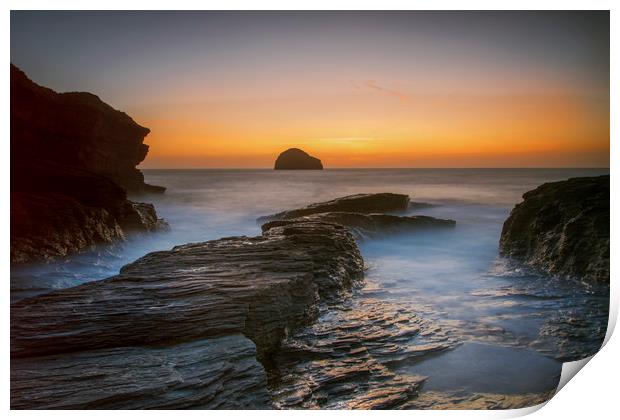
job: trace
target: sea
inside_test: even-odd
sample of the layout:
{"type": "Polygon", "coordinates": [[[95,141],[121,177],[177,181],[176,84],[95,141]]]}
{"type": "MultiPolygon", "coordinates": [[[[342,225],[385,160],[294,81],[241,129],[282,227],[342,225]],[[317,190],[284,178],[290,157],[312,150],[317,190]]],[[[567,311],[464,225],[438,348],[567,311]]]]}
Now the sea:
{"type": "MultiPolygon", "coordinates": [[[[239,235],[260,235],[257,217],[351,194],[380,192],[407,193],[413,201],[433,204],[407,212],[456,220],[456,228],[449,230],[410,233],[360,241],[360,248],[366,264],[365,282],[341,304],[323,307],[315,325],[292,337],[288,347],[302,343],[307,347],[332,346],[355,323],[357,339],[368,342],[365,355],[399,378],[424,377],[423,392],[476,394],[481,393],[516,395],[547,392],[557,387],[563,362],[580,359],[596,352],[601,346],[607,326],[609,306],[609,286],[558,278],[528,269],[499,256],[498,245],[503,222],[524,193],[544,183],[575,177],[608,174],[609,169],[331,169],[320,171],[295,171],[206,169],[202,170],[143,170],[146,182],[167,187],[165,194],[130,197],[137,201],[152,202],[171,228],[164,232],[130,235],[125,242],[100,247],[50,263],[20,266],[11,268],[11,301],[113,276],[124,265],[152,251],[169,249],[176,245],[239,235]],[[394,326],[416,324],[417,332],[406,337],[394,326]],[[401,354],[407,357],[389,359],[389,354],[401,354]]],[[[316,398],[317,391],[305,385],[330,375],[328,370],[357,363],[349,355],[331,354],[329,362],[314,364],[306,376],[309,360],[286,359],[277,375],[294,381],[270,381],[274,398],[282,408],[343,408],[356,395],[360,380],[347,392],[316,398]]]]}

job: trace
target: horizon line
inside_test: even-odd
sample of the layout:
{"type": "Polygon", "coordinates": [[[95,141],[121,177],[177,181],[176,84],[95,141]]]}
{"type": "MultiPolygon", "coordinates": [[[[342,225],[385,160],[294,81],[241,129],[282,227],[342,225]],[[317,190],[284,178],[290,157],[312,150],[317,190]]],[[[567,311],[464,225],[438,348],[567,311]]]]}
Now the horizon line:
{"type": "MultiPolygon", "coordinates": [[[[302,171],[315,172],[323,170],[382,170],[423,169],[431,169],[435,170],[448,169],[491,169],[495,170],[500,169],[593,169],[610,170],[610,167],[584,166],[577,166],[573,167],[335,167],[325,168],[318,170],[311,170],[295,169],[285,170],[279,169],[279,171],[302,171]]],[[[158,167],[156,168],[137,168],[142,171],[147,170],[273,170],[277,170],[272,167],[158,167]]]]}

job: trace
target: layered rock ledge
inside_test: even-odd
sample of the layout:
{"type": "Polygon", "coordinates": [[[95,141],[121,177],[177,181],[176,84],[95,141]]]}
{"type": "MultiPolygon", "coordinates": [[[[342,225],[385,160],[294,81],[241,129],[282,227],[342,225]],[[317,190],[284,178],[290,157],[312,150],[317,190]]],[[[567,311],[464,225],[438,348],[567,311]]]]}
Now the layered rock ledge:
{"type": "Polygon", "coordinates": [[[11,66],[11,263],[18,263],[50,259],[76,252],[98,243],[106,243],[122,239],[128,231],[150,231],[164,226],[151,204],[131,202],[127,198],[127,192],[163,192],[164,188],[145,184],[143,175],[136,167],[146,156],[149,147],[142,142],[150,130],[137,124],[126,114],[114,109],[90,93],[58,93],[34,83],[18,68],[11,66]]]}
{"type": "Polygon", "coordinates": [[[511,257],[528,265],[552,274],[571,277],[589,281],[610,282],[610,239],[609,235],[610,223],[610,176],[605,176],[594,177],[572,178],[565,181],[544,184],[535,189],[524,194],[523,201],[514,208],[504,224],[500,241],[500,251],[504,256],[511,257]]]}
{"type": "Polygon", "coordinates": [[[333,299],[362,279],[363,261],[352,234],[340,225],[311,221],[299,222],[273,227],[258,237],[234,237],[177,247],[169,251],[152,253],[124,267],[118,276],[24,300],[11,305],[11,408],[270,408],[265,371],[257,360],[267,361],[288,334],[314,319],[320,299],[333,299]]]}
{"type": "Polygon", "coordinates": [[[374,193],[370,194],[358,194],[346,196],[323,202],[312,204],[301,208],[289,210],[259,218],[258,221],[262,223],[277,220],[286,220],[320,213],[337,212],[351,212],[363,214],[406,211],[410,204],[410,200],[409,196],[405,194],[385,193],[374,193]]]}
{"type": "Polygon", "coordinates": [[[359,194],[347,196],[324,202],[316,203],[301,208],[289,210],[267,216],[260,217],[257,221],[263,225],[261,227],[264,233],[274,227],[308,221],[336,224],[347,228],[354,234],[357,239],[399,233],[408,233],[419,230],[454,227],[456,222],[452,220],[439,219],[432,217],[419,215],[411,216],[386,214],[382,212],[401,212],[417,208],[424,208],[434,206],[427,203],[411,203],[408,195],[391,193],[374,193],[372,194],[359,194]]]}
{"type": "Polygon", "coordinates": [[[411,216],[400,216],[375,213],[367,214],[348,212],[332,212],[328,213],[320,213],[287,220],[276,220],[263,224],[261,227],[264,233],[274,227],[289,225],[304,221],[317,221],[336,224],[346,227],[359,239],[367,237],[373,237],[399,233],[407,233],[429,229],[446,228],[453,228],[456,222],[453,220],[443,219],[439,219],[432,217],[419,215],[411,216]]]}
{"type": "MultiPolygon", "coordinates": [[[[265,223],[261,237],[239,236],[176,247],[169,251],[151,253],[122,268],[120,275],[20,301],[11,306],[11,406],[15,409],[76,409],[275,408],[268,390],[266,366],[279,366],[282,343],[290,349],[288,339],[317,318],[320,304],[340,302],[353,286],[362,281],[364,263],[355,241],[356,236],[453,226],[455,222],[426,217],[365,213],[373,209],[400,211],[408,208],[409,196],[385,194],[351,196],[310,206],[304,209],[349,208],[362,212],[325,212],[265,223]]],[[[391,374],[381,364],[369,364],[359,372],[389,380],[389,390],[369,389],[356,408],[398,406],[417,394],[425,378],[407,378],[391,374]]],[[[340,378],[358,374],[356,369],[349,372],[339,368],[318,380],[326,390],[340,378]]],[[[408,350],[412,353],[438,351],[446,348],[442,343],[408,350]]],[[[288,406],[278,399],[276,408],[288,406]]],[[[343,341],[338,348],[348,347],[343,341]]]]}

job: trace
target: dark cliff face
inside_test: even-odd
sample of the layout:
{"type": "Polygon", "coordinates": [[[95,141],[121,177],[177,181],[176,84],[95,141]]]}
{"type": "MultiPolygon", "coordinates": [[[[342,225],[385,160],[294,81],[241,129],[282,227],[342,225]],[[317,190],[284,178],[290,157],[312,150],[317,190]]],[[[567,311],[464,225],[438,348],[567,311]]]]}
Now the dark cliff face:
{"type": "Polygon", "coordinates": [[[67,255],[94,244],[122,239],[128,230],[152,230],[162,226],[163,222],[158,219],[152,206],[127,200],[127,191],[156,191],[163,192],[163,188],[144,184],[142,174],[134,166],[144,159],[149,148],[141,142],[149,130],[136,124],[129,116],[110,107],[94,95],[87,93],[58,94],[29,80],[23,72],[11,64],[11,261],[18,263],[67,255]]]}
{"type": "Polygon", "coordinates": [[[38,160],[81,169],[107,177],[129,191],[163,192],[163,188],[151,186],[144,183],[143,174],[135,167],[146,158],[149,147],[142,142],[150,130],[137,124],[126,114],[111,107],[92,94],[83,92],[57,93],[50,89],[40,86],[33,82],[18,68],[11,64],[11,166],[18,170],[24,165],[30,165],[33,161],[38,160]]]}
{"type": "Polygon", "coordinates": [[[558,275],[573,277],[589,281],[610,282],[610,261],[609,235],[610,223],[610,176],[575,178],[564,181],[545,184],[523,195],[524,201],[516,206],[504,224],[500,241],[500,250],[502,254],[524,262],[533,267],[558,275]]]}
{"type": "Polygon", "coordinates": [[[311,156],[302,150],[295,148],[291,148],[281,153],[278,157],[275,163],[274,169],[279,170],[322,170],[323,168],[321,161],[317,158],[311,156]]]}

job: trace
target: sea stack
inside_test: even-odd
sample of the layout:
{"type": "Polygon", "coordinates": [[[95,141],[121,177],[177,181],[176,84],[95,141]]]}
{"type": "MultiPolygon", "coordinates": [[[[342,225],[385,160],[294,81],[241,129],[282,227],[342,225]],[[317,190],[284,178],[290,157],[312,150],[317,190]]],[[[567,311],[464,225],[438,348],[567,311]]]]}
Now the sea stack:
{"type": "Polygon", "coordinates": [[[290,148],[279,155],[275,163],[274,170],[322,170],[323,166],[321,160],[312,156],[300,149],[296,148],[290,148]]]}

